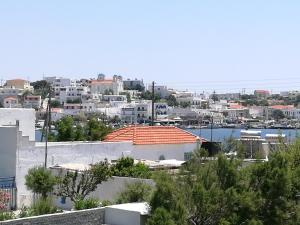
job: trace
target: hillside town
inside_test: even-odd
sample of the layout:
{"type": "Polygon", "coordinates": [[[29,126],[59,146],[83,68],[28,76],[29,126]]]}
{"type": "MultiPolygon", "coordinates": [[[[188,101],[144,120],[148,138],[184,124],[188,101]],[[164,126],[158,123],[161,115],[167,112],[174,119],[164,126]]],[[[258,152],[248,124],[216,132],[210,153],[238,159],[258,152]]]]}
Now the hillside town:
{"type": "Polygon", "coordinates": [[[22,1],[7,0],[0,3],[0,225],[300,225],[300,29],[300,1],[242,1],[238,0],[224,1],[129,0],[123,1],[26,0],[22,1]]]}
{"type": "MultiPolygon", "coordinates": [[[[183,213],[196,213],[217,203],[207,202],[205,206],[198,206],[197,198],[190,199],[189,193],[181,197],[184,186],[192,185],[195,192],[199,191],[195,183],[191,185],[186,173],[192,173],[198,179],[204,175],[197,172],[200,168],[203,173],[212,166],[221,168],[222,174],[236,169],[236,174],[231,176],[240,176],[245,172],[255,175],[260,164],[277,170],[277,155],[282,153],[281,157],[297,157],[299,145],[296,138],[291,141],[283,131],[299,129],[300,108],[297,106],[300,101],[300,93],[294,91],[272,94],[266,90],[255,90],[253,94],[237,93],[195,93],[177,90],[153,83],[146,86],[142,79],[125,79],[117,74],[108,79],[104,74],[100,74],[94,79],[73,80],[69,78],[48,77],[32,82],[21,79],[7,80],[0,90],[1,107],[0,112],[0,220],[7,220],[2,225],[10,225],[17,221],[21,224],[71,224],[78,222],[97,221],[97,224],[128,225],[153,225],[160,221],[162,216],[169,216],[180,212],[181,201],[188,201],[192,208],[185,208],[183,213]],[[214,131],[228,128],[238,130],[239,137],[229,136],[222,141],[216,141],[212,138],[214,131]],[[210,130],[211,139],[201,136],[201,130],[210,130]],[[261,133],[267,128],[272,128],[276,133],[261,133]],[[160,208],[170,199],[173,203],[160,208]],[[200,207],[194,212],[193,207],[200,207]],[[174,196],[168,196],[172,192],[174,196]]],[[[299,171],[285,171],[295,186],[292,195],[286,200],[291,202],[290,210],[298,210],[298,180],[293,178],[299,171]]],[[[225,193],[231,188],[252,181],[249,175],[226,188],[219,186],[221,192],[225,193]]],[[[218,185],[226,175],[212,173],[203,180],[203,185],[211,179],[220,179],[218,185]]],[[[231,213],[230,198],[228,204],[222,218],[227,218],[231,213]]],[[[182,225],[186,222],[188,214],[180,215],[182,225]]],[[[202,224],[206,219],[199,219],[195,217],[193,221],[197,224],[202,224]]],[[[262,203],[253,214],[257,213],[266,206],[262,203]]],[[[208,188],[205,194],[213,194],[213,190],[208,188]]],[[[250,194],[244,188],[241,196],[250,194]]],[[[266,196],[262,193],[261,200],[265,201],[266,196]]],[[[215,216],[216,223],[221,219],[215,216]]],[[[246,216],[240,220],[251,219],[246,216]]],[[[209,218],[212,212],[207,212],[209,218]]]]}
{"type": "Polygon", "coordinates": [[[152,120],[152,101],[154,101],[153,120],[157,125],[173,125],[186,128],[212,127],[245,128],[299,128],[300,110],[300,92],[294,90],[272,94],[267,90],[256,90],[252,93],[196,93],[174,89],[165,85],[153,84],[144,84],[143,79],[125,79],[118,75],[107,77],[103,74],[99,74],[96,78],[75,80],[61,77],[46,77],[42,80],[32,82],[20,79],[7,80],[0,88],[0,103],[2,108],[32,108],[36,110],[36,125],[40,127],[44,118],[48,102],[51,101],[51,120],[55,122],[65,116],[89,115],[95,113],[103,115],[107,121],[112,121],[114,126],[120,126],[126,124],[150,124],[152,120]]]}

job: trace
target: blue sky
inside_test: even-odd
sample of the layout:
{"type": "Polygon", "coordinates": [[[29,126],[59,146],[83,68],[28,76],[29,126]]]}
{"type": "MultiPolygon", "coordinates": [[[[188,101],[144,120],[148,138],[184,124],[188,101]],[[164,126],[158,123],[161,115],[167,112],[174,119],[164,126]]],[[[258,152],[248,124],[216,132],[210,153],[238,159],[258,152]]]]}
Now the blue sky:
{"type": "Polygon", "coordinates": [[[113,0],[107,1],[77,0],[26,1],[4,0],[0,2],[0,78],[5,79],[18,77],[33,80],[40,79],[44,76],[63,76],[76,78],[87,77],[95,77],[99,72],[108,75],[119,74],[129,78],[143,78],[147,82],[153,81],[173,87],[195,91],[213,91],[220,92],[260,89],[267,89],[274,92],[290,89],[300,89],[300,1],[238,0],[177,1],[173,0],[113,0]]]}

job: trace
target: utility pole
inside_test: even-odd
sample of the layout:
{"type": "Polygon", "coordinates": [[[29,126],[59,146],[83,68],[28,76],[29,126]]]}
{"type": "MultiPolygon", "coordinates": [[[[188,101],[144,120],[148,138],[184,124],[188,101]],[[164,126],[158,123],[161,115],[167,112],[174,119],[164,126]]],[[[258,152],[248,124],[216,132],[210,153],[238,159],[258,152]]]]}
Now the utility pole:
{"type": "Polygon", "coordinates": [[[151,121],[151,125],[154,126],[154,107],[155,95],[154,91],[155,93],[154,89],[156,89],[154,87],[155,83],[153,80],[152,85],[152,114],[151,121]]]}
{"type": "Polygon", "coordinates": [[[48,149],[48,136],[50,131],[51,125],[51,95],[52,97],[51,92],[51,88],[50,86],[49,92],[49,96],[47,108],[46,113],[46,122],[45,120],[46,125],[45,140],[45,156],[44,167],[47,168],[48,149]]]}
{"type": "Polygon", "coordinates": [[[210,139],[212,144],[213,138],[213,123],[214,123],[213,119],[213,115],[211,115],[211,136],[210,139]]]}

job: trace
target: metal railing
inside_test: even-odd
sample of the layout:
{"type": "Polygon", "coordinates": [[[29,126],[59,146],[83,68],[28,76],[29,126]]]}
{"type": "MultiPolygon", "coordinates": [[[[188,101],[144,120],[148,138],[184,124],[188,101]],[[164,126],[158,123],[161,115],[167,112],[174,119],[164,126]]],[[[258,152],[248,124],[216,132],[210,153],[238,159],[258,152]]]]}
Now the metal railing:
{"type": "Polygon", "coordinates": [[[17,190],[15,181],[15,177],[0,177],[0,191],[4,192],[4,193],[8,194],[9,198],[8,204],[7,205],[7,209],[10,210],[15,210],[17,207],[17,190]]]}

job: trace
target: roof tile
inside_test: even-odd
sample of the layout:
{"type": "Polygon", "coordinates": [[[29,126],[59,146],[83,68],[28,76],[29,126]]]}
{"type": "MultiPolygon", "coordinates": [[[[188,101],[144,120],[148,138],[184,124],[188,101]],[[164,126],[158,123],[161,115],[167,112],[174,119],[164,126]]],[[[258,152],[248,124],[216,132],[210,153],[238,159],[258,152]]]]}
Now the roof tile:
{"type": "MultiPolygon", "coordinates": [[[[103,140],[107,142],[111,142],[132,141],[136,145],[162,144],[174,144],[191,143],[195,143],[198,137],[186,131],[176,127],[172,126],[131,126],[123,128],[119,129],[106,136],[107,137],[103,140]]],[[[203,138],[202,141],[206,141],[203,138]]]]}

